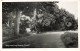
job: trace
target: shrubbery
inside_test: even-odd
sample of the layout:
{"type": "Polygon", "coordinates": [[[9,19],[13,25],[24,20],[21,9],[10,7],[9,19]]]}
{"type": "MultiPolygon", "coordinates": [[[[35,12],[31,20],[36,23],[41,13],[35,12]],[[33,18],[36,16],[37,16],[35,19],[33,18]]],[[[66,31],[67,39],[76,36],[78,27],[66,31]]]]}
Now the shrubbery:
{"type": "Polygon", "coordinates": [[[8,36],[13,35],[14,32],[12,28],[7,26],[4,24],[3,25],[2,30],[3,28],[2,33],[3,31],[3,36],[8,36]]]}
{"type": "Polygon", "coordinates": [[[76,47],[77,49],[78,45],[78,33],[71,33],[67,32],[63,34],[62,33],[61,38],[64,44],[67,48],[75,48],[76,47]]]}

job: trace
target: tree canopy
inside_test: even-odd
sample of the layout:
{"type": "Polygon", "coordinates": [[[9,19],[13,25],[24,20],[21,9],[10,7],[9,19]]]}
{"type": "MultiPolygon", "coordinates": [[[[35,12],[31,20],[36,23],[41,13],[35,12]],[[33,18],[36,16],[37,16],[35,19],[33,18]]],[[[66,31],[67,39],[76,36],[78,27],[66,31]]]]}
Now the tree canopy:
{"type": "Polygon", "coordinates": [[[2,13],[3,19],[3,24],[8,23],[8,20],[10,23],[13,19],[14,21],[14,14],[15,16],[18,12],[16,11],[22,11],[22,14],[29,16],[30,16],[30,17],[32,20],[30,24],[30,27],[32,31],[41,32],[45,31],[58,30],[73,30],[77,29],[78,25],[77,21],[75,20],[74,15],[64,9],[59,9],[59,6],[54,2],[3,2],[2,5],[2,9],[3,15],[2,13]]]}

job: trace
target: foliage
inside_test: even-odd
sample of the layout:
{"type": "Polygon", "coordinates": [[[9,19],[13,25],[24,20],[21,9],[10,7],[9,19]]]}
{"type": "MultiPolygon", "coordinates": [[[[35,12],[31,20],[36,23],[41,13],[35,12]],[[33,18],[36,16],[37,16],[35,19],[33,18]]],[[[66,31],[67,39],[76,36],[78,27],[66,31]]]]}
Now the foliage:
{"type": "Polygon", "coordinates": [[[28,20],[20,20],[21,24],[20,22],[20,28],[19,26],[20,30],[19,30],[21,34],[27,33],[26,28],[29,28],[30,21],[28,20]]]}
{"type": "Polygon", "coordinates": [[[9,27],[4,24],[3,25],[2,30],[3,28],[2,33],[3,31],[3,37],[6,36],[13,36],[14,31],[13,33],[13,27],[9,27]]]}
{"type": "Polygon", "coordinates": [[[66,32],[60,36],[62,37],[61,38],[64,44],[67,48],[71,48],[76,47],[77,49],[78,45],[78,33],[74,33],[66,32]]]}
{"type": "Polygon", "coordinates": [[[63,22],[64,24],[65,29],[68,30],[73,30],[77,29],[77,23],[75,19],[73,14],[70,13],[64,9],[60,9],[60,18],[59,16],[60,22],[63,22]]]}
{"type": "MultiPolygon", "coordinates": [[[[2,7],[3,17],[3,24],[6,24],[7,22],[7,25],[9,21],[10,24],[9,25],[13,23],[15,21],[14,16],[17,17],[16,14],[17,12],[18,14],[17,10],[24,12],[21,14],[24,14],[28,16],[30,16],[30,18],[32,18],[34,14],[33,13],[33,12],[36,8],[36,14],[37,14],[33,20],[32,20],[31,24],[30,28],[31,26],[31,30],[38,32],[48,31],[55,30],[76,30],[78,28],[78,24],[74,17],[75,16],[64,9],[59,9],[58,5],[54,2],[27,2],[29,3],[23,2],[25,3],[21,2],[17,2],[19,3],[15,2],[17,3],[13,2],[8,3],[10,2],[4,2],[2,3],[3,7],[2,5],[3,9],[2,7]]],[[[22,28],[21,27],[24,27],[28,25],[22,26],[20,24],[20,27],[21,29],[24,29],[22,28]]]]}
{"type": "MultiPolygon", "coordinates": [[[[59,9],[58,6],[54,3],[50,5],[48,5],[45,3],[45,11],[42,11],[42,13],[38,13],[36,17],[38,17],[38,19],[36,19],[37,21],[33,21],[34,23],[33,24],[36,24],[32,26],[36,28],[30,28],[33,29],[33,30],[38,31],[39,30],[39,32],[43,32],[43,31],[60,30],[61,31],[61,30],[76,30],[78,26],[78,24],[77,24],[76,20],[75,20],[74,15],[65,10],[65,9],[59,9]],[[40,15],[41,14],[42,16],[39,17],[38,14],[40,15]],[[39,21],[41,21],[39,22],[39,21]],[[36,30],[36,29],[38,29],[36,30]],[[47,5],[47,6],[46,5],[47,5]]],[[[44,5],[43,6],[44,6],[44,5]]]]}

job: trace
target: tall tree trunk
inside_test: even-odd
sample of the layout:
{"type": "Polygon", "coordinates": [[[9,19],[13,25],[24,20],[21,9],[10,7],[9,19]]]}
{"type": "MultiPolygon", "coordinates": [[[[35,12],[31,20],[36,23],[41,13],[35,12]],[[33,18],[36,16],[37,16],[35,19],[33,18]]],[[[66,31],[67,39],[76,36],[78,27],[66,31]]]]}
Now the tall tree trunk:
{"type": "Polygon", "coordinates": [[[20,12],[17,8],[16,12],[16,16],[14,24],[14,34],[17,34],[18,36],[19,32],[19,28],[20,16],[20,12]]]}
{"type": "MultiPolygon", "coordinates": [[[[34,15],[33,16],[34,20],[32,20],[36,23],[37,22],[37,18],[36,15],[37,17],[37,12],[36,7],[33,13],[34,15]]],[[[37,33],[37,29],[35,24],[35,29],[37,33]]]]}
{"type": "Polygon", "coordinates": [[[34,14],[33,17],[35,21],[36,19],[37,11],[35,7],[33,14],[34,14]]]}

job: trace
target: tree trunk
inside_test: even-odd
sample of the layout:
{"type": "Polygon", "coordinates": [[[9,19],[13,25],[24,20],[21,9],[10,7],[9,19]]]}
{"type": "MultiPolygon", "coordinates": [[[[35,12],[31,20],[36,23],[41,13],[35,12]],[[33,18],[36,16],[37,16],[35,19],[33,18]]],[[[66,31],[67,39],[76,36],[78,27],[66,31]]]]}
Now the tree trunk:
{"type": "MultiPolygon", "coordinates": [[[[33,20],[36,24],[37,20],[37,16],[36,18],[37,14],[37,11],[35,7],[34,13],[34,17],[33,15],[34,20],[33,20]]],[[[35,24],[35,29],[37,33],[37,29],[35,24]]]]}
{"type": "Polygon", "coordinates": [[[36,19],[37,11],[35,7],[35,9],[33,15],[34,13],[33,17],[35,21],[36,19]]]}
{"type": "Polygon", "coordinates": [[[16,17],[14,23],[14,34],[17,34],[18,36],[19,32],[19,26],[20,22],[19,24],[20,20],[20,12],[17,8],[16,13],[16,17]]]}

